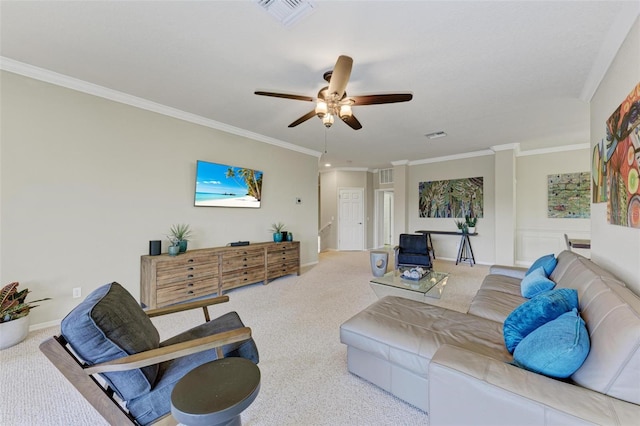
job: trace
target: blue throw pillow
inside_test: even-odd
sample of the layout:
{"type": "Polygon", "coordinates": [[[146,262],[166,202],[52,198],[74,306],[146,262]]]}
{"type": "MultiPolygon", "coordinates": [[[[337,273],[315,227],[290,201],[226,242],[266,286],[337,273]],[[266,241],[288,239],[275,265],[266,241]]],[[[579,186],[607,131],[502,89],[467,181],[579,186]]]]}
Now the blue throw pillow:
{"type": "Polygon", "coordinates": [[[515,350],[519,343],[529,334],[541,326],[565,313],[578,308],[578,295],[575,289],[562,288],[545,292],[538,295],[514,309],[505,320],[503,326],[503,332],[506,348],[511,354],[515,350]]]}
{"type": "Polygon", "coordinates": [[[557,264],[557,260],[553,254],[549,254],[544,256],[543,256],[536,260],[527,271],[524,275],[528,275],[541,266],[543,267],[547,276],[550,276],[557,264]]]}
{"type": "Polygon", "coordinates": [[[526,276],[521,282],[521,295],[526,298],[531,298],[540,293],[551,290],[557,285],[551,280],[547,278],[544,268],[541,266],[526,276]]]}
{"type": "Polygon", "coordinates": [[[520,342],[514,353],[514,364],[531,371],[555,378],[566,378],[570,376],[581,367],[589,353],[590,347],[589,335],[584,322],[575,308],[554,320],[547,323],[532,332],[520,342]]]}

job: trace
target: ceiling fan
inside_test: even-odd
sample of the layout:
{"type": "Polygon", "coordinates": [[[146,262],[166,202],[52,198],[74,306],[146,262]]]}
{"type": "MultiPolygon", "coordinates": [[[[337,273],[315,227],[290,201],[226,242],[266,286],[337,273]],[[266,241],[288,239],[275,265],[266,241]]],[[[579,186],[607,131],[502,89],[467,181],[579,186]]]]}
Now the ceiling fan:
{"type": "Polygon", "coordinates": [[[316,108],[291,123],[288,127],[294,127],[306,121],[315,116],[319,117],[327,128],[333,124],[336,116],[338,117],[354,130],[358,130],[363,127],[353,114],[351,106],[356,106],[393,103],[410,101],[413,96],[409,93],[382,94],[357,96],[348,96],[345,90],[350,77],[353,61],[349,56],[340,55],[333,70],[325,72],[323,77],[329,84],[318,92],[317,98],[301,95],[259,91],[253,92],[257,95],[274,97],[312,102],[316,102],[316,108]]]}

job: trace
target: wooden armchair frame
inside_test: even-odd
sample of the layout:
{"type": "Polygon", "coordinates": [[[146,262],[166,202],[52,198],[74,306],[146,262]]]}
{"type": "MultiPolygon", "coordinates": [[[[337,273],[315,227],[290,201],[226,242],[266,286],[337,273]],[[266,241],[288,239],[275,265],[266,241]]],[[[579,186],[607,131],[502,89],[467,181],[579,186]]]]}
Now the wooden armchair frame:
{"type": "MultiPolygon", "coordinates": [[[[179,343],[164,347],[143,352],[102,363],[89,366],[84,364],[73,352],[62,335],[52,337],[42,342],[39,347],[41,351],[99,413],[111,424],[137,424],[133,417],[122,407],[113,390],[92,375],[100,373],[135,369],[211,349],[216,349],[219,358],[223,357],[221,347],[228,344],[243,341],[251,338],[251,329],[247,327],[237,329],[179,343]]],[[[221,296],[213,298],[145,311],[149,318],[193,309],[202,308],[205,316],[205,321],[210,321],[208,306],[228,302],[229,296],[221,296]]],[[[175,425],[179,423],[169,414],[158,419],[154,423],[160,425],[175,425]]]]}

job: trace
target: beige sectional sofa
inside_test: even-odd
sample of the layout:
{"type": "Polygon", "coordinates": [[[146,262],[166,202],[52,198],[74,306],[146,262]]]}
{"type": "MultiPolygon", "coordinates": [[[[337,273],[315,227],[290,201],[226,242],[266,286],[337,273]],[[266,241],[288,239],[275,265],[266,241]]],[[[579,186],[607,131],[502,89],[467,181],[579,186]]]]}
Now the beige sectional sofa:
{"type": "Polygon", "coordinates": [[[554,379],[511,365],[512,356],[506,349],[503,336],[503,323],[511,311],[526,301],[520,294],[520,283],[526,268],[492,266],[466,314],[398,297],[382,298],[344,323],[340,331],[341,342],[347,345],[348,370],[428,413],[431,426],[439,425],[488,424],[494,425],[553,424],[640,424],[640,299],[612,274],[580,255],[565,250],[557,256],[558,263],[549,278],[556,283],[556,288],[572,288],[577,290],[580,310],[589,334],[591,347],[584,364],[567,380],[554,379]]]}

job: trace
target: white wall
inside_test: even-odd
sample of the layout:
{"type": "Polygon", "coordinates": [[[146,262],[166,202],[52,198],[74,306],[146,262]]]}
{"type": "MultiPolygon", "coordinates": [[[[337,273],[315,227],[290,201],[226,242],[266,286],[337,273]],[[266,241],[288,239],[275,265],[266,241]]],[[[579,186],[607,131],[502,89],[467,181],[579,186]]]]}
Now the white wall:
{"type": "MultiPolygon", "coordinates": [[[[591,149],[605,137],[605,123],[609,117],[640,81],[640,19],[637,20],[603,79],[591,101],[591,149]]],[[[591,227],[592,243],[591,254],[593,260],[613,272],[638,294],[640,294],[640,230],[622,226],[610,225],[607,220],[606,211],[606,203],[592,204],[592,214],[591,227]]]]}
{"type": "MultiPolygon", "coordinates": [[[[563,237],[566,232],[570,238],[590,238],[591,219],[555,218],[548,218],[547,206],[548,202],[547,179],[549,175],[590,171],[590,151],[587,144],[574,146],[570,150],[558,152],[534,153],[530,156],[526,151],[516,158],[517,169],[516,176],[516,222],[517,226],[516,239],[516,255],[517,263],[525,263],[530,260],[552,252],[556,254],[567,248],[563,237]]],[[[588,255],[588,251],[580,254],[588,255]]]]}
{"type": "Polygon", "coordinates": [[[248,139],[10,73],[2,72],[1,134],[0,283],[19,281],[31,290],[33,298],[53,297],[32,312],[31,323],[36,324],[59,320],[82,299],[72,299],[72,288],[81,286],[83,296],[104,283],[118,280],[138,299],[139,293],[140,255],[148,254],[148,240],[161,239],[166,252],[165,234],[173,223],[189,223],[195,234],[189,248],[220,246],[236,240],[267,241],[272,237],[268,230],[273,222],[282,221],[301,243],[302,264],[317,262],[318,168],[316,157],[248,139]],[[195,169],[197,159],[263,170],[264,174],[262,208],[251,209],[194,207],[195,169]],[[295,197],[302,197],[302,204],[295,204],[295,197]]]}

